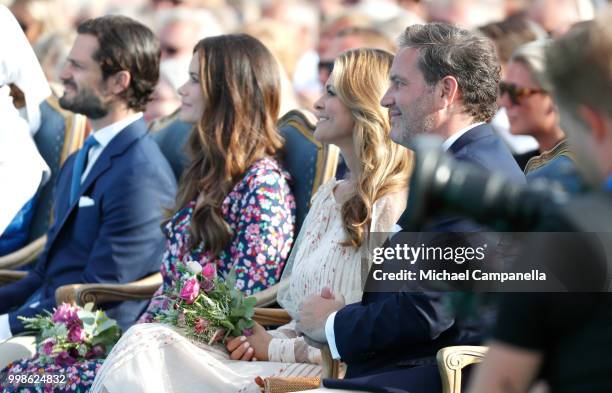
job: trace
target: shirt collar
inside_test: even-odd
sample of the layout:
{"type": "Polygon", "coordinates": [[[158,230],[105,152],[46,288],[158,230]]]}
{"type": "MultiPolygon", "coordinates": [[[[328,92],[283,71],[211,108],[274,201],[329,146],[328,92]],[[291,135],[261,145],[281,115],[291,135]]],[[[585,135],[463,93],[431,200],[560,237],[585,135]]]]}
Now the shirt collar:
{"type": "Polygon", "coordinates": [[[470,125],[458,131],[453,134],[442,144],[442,148],[446,151],[463,135],[471,129],[481,125],[485,123],[483,122],[479,122],[470,125]]]}
{"type": "Polygon", "coordinates": [[[115,136],[121,132],[125,128],[132,123],[139,119],[143,116],[142,112],[138,112],[127,117],[117,122],[111,124],[96,131],[94,131],[93,135],[97,142],[99,143],[101,148],[105,148],[115,136]]]}

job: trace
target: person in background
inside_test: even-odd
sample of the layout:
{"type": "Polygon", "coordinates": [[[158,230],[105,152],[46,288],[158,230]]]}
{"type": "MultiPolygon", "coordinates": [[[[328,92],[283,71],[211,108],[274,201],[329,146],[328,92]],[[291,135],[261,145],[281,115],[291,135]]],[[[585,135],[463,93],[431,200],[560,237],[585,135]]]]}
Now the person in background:
{"type": "Polygon", "coordinates": [[[10,10],[17,20],[31,45],[35,45],[39,40],[49,34],[69,28],[73,28],[70,25],[66,26],[66,20],[60,6],[53,0],[14,0],[10,6],[10,10]]]}
{"type": "MultiPolygon", "coordinates": [[[[506,69],[511,56],[520,45],[539,39],[546,39],[546,33],[540,26],[526,18],[523,13],[518,13],[510,16],[502,21],[494,22],[481,26],[478,30],[493,41],[495,45],[497,55],[501,65],[501,76],[503,81],[506,75],[506,69]]],[[[491,125],[494,129],[507,144],[512,152],[520,167],[524,169],[527,162],[530,158],[538,154],[538,143],[532,136],[523,134],[515,135],[510,132],[510,125],[506,109],[502,106],[491,121],[491,125]]]]}
{"type": "Polygon", "coordinates": [[[6,7],[0,5],[0,29],[3,37],[12,37],[0,41],[0,180],[3,190],[0,194],[0,256],[16,250],[25,244],[28,238],[30,224],[36,205],[38,189],[50,178],[50,169],[39,153],[33,140],[33,136],[41,124],[39,105],[52,93],[31,47],[13,15],[6,7]],[[25,106],[20,112],[14,105],[10,93],[9,84],[15,84],[24,94],[25,106]]]}
{"type": "Polygon", "coordinates": [[[143,116],[148,125],[157,119],[170,115],[179,108],[181,103],[178,89],[187,79],[187,75],[185,71],[188,67],[189,63],[185,63],[182,59],[168,59],[160,61],[160,74],[159,81],[154,90],[151,96],[151,100],[147,104],[146,109],[143,116]]]}
{"type": "Polygon", "coordinates": [[[42,37],[33,48],[36,55],[54,95],[60,98],[63,94],[63,87],[59,76],[63,67],[63,63],[67,56],[73,44],[77,34],[73,31],[63,30],[65,31],[54,32],[42,37]]]}
{"type": "MultiPolygon", "coordinates": [[[[187,64],[191,58],[193,48],[198,41],[204,38],[218,35],[223,33],[223,30],[213,15],[208,11],[204,9],[174,8],[159,13],[160,20],[157,35],[160,41],[161,55],[161,60],[172,59],[179,59],[187,64]]],[[[187,69],[182,71],[186,73],[187,69]]]]}
{"type": "Polygon", "coordinates": [[[506,108],[510,123],[510,130],[513,134],[534,136],[540,147],[540,155],[531,158],[527,163],[525,169],[529,182],[542,177],[566,192],[577,193],[582,189],[582,183],[575,164],[575,159],[567,144],[565,133],[561,128],[559,110],[551,94],[553,86],[549,76],[545,60],[545,50],[550,41],[544,40],[538,40],[523,45],[517,48],[509,62],[505,79],[500,85],[501,104],[506,108]]]}
{"type": "Polygon", "coordinates": [[[527,17],[539,25],[552,37],[557,37],[563,34],[573,25],[578,22],[592,19],[595,13],[593,2],[589,0],[535,0],[530,2],[526,10],[527,17]]]}

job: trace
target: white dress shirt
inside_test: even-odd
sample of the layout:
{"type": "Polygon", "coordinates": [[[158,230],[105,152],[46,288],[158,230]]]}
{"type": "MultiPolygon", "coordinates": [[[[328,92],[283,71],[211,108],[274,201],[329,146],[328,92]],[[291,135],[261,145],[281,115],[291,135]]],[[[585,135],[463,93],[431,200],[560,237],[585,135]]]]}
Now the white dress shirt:
{"type": "MultiPolygon", "coordinates": [[[[328,317],[325,324],[325,332],[327,340],[328,345],[330,349],[331,354],[334,359],[342,359],[339,353],[336,345],[334,327],[334,322],[335,316],[337,312],[332,312],[328,317]]],[[[442,146],[446,152],[457,140],[471,129],[484,124],[484,122],[479,122],[470,125],[462,129],[455,133],[445,140],[442,146]]],[[[393,227],[394,231],[401,231],[402,228],[397,224],[393,227]]]]}
{"type": "Polygon", "coordinates": [[[118,134],[129,125],[143,116],[142,112],[138,112],[123,119],[98,130],[93,130],[93,135],[98,143],[89,150],[88,155],[87,165],[81,177],[81,182],[84,181],[95,163],[102,153],[104,149],[111,141],[118,134]]]}

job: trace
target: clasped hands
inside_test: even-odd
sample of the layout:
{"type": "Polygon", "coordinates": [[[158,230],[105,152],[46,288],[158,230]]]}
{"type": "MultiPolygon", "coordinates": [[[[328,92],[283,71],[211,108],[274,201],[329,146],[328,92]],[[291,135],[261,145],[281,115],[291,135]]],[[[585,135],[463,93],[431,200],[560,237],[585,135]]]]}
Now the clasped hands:
{"type": "Polygon", "coordinates": [[[324,287],[319,295],[311,295],[305,299],[300,309],[296,322],[296,330],[303,335],[308,344],[315,347],[322,347],[327,341],[325,330],[325,324],[330,314],[344,307],[345,301],[343,295],[334,295],[328,287],[324,287]]]}

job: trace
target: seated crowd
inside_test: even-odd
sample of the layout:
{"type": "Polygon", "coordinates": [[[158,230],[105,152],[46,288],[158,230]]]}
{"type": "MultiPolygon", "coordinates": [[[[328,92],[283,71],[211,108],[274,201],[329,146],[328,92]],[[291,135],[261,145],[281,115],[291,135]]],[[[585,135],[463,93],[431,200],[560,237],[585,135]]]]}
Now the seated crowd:
{"type": "MultiPolygon", "coordinates": [[[[374,22],[370,1],[356,2],[361,14],[336,15],[324,26],[314,59],[291,52],[313,37],[307,31],[281,49],[282,28],[275,25],[244,26],[222,34],[232,18],[226,9],[189,8],[159,11],[161,0],[143,7],[141,20],[117,14],[75,19],[76,34],[56,76],[43,62],[27,1],[15,1],[11,8],[0,5],[0,27],[10,39],[0,42],[0,180],[0,389],[9,392],[268,392],[273,381],[286,383],[287,391],[450,392],[435,356],[445,347],[488,345],[488,351],[481,365],[467,367],[452,392],[599,392],[612,390],[607,349],[612,341],[612,299],[605,289],[599,293],[501,293],[487,312],[461,312],[455,294],[426,288],[373,289],[372,248],[401,246],[418,199],[416,187],[434,180],[419,178],[415,149],[424,134],[437,137],[445,156],[480,173],[498,175],[515,190],[533,186],[551,191],[559,208],[544,215],[536,230],[552,232],[610,232],[612,177],[612,50],[612,8],[589,20],[564,19],[566,24],[542,23],[538,11],[545,1],[477,29],[440,12],[439,6],[409,1],[392,17],[374,22]],[[155,293],[96,304],[121,326],[122,335],[106,355],[47,363],[48,354],[32,351],[34,342],[23,319],[55,310],[57,295],[69,284],[129,284],[159,274],[162,278],[155,293]],[[268,326],[257,321],[240,335],[200,341],[162,319],[176,306],[176,293],[185,289],[194,269],[221,278],[232,277],[233,288],[247,296],[274,291],[276,304],[287,312],[290,320],[268,326]],[[35,135],[45,121],[39,106],[50,99],[57,99],[62,111],[87,117],[80,147],[65,160],[49,186],[50,171],[35,135]],[[290,152],[278,123],[285,110],[308,105],[317,117],[313,132],[302,135],[319,149],[313,175],[306,165],[289,171],[290,152]],[[51,220],[41,254],[19,271],[1,270],[27,243],[34,214],[42,207],[42,188],[53,187],[51,220]],[[13,383],[10,375],[60,374],[68,384],[13,383]],[[182,124],[188,130],[179,147],[154,136],[182,124]],[[323,149],[337,146],[341,159],[331,162],[334,175],[323,174],[323,149]],[[314,177],[305,204],[295,185],[306,176],[314,177]],[[181,164],[168,163],[168,148],[181,150],[181,164]],[[157,36],[146,24],[162,14],[157,36]],[[528,135],[535,149],[521,148],[528,135]],[[327,379],[331,359],[337,372],[327,379]]],[[[429,217],[420,231],[453,234],[492,231],[491,227],[458,212],[429,217]]],[[[261,15],[300,28],[317,19],[309,2],[267,5],[261,15]]],[[[543,243],[540,258],[574,254],[576,245],[543,243]]]]}

